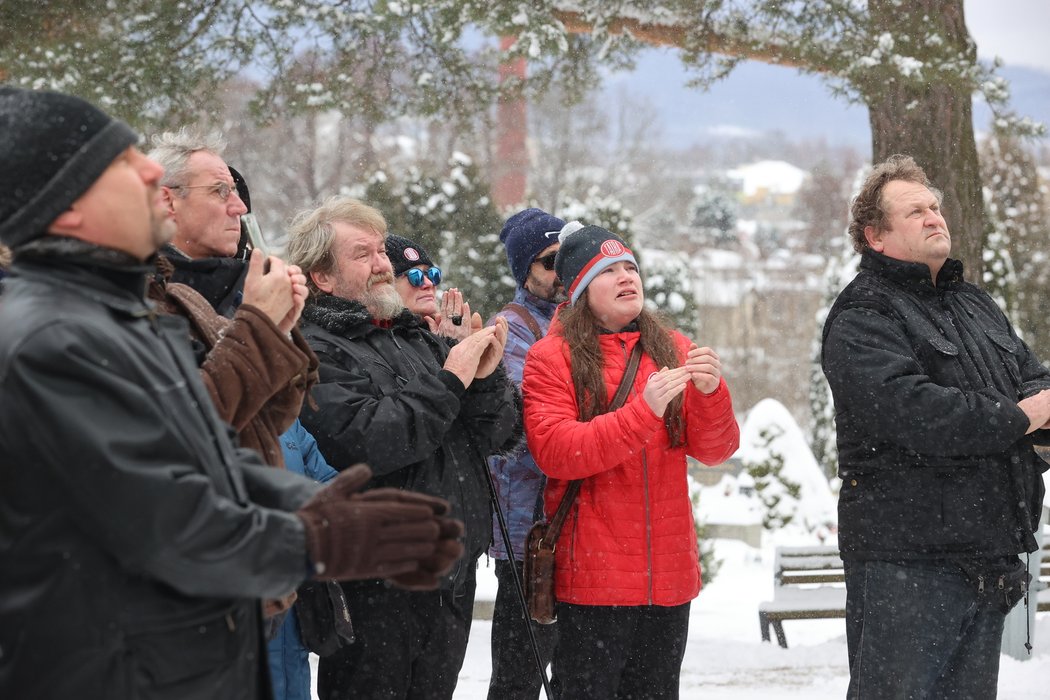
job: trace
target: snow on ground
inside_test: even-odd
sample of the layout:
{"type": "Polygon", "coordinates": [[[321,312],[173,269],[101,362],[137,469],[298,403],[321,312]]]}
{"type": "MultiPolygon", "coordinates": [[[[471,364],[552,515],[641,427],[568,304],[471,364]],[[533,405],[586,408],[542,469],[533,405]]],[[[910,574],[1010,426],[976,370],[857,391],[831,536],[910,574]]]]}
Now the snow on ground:
{"type": "MultiPolygon", "coordinates": [[[[760,642],[757,605],[772,596],[773,546],[758,550],[733,540],[716,540],[716,554],[723,564],[716,580],[703,590],[692,608],[688,643],[681,678],[682,700],[766,700],[771,697],[804,700],[836,699],[845,697],[848,677],[844,624],[843,620],[811,620],[785,621],[784,628],[790,648],[781,650],[777,644],[760,642]]],[[[1046,684],[1050,674],[1050,614],[1039,614],[1033,633],[1035,649],[1031,660],[1021,661],[1002,655],[998,700],[1045,700],[1048,696],[1046,684]]],[[[491,623],[487,620],[475,620],[454,700],[482,700],[486,698],[489,675],[491,623]]],[[[494,571],[483,556],[478,571],[478,600],[491,600],[495,594],[494,571]]]]}

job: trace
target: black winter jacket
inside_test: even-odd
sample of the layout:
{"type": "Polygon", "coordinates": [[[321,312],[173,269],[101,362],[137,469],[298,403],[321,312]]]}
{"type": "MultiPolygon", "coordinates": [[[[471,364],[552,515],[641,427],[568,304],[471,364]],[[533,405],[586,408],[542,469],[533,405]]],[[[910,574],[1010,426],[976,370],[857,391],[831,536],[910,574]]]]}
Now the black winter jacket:
{"type": "Polygon", "coordinates": [[[199,378],[183,319],[157,316],[143,299],[146,269],[80,244],[71,255],[35,257],[21,253],[0,301],[0,698],[269,698],[258,598],[286,595],[306,577],[306,543],[302,523],[292,512],[320,488],[307,478],[261,465],[256,454],[234,447],[199,378]]]}
{"type": "Polygon", "coordinates": [[[962,264],[949,258],[933,285],[927,265],[898,261],[868,250],[861,259],[861,271],[839,296],[828,315],[823,332],[822,365],[834,395],[840,475],[843,482],[839,500],[839,541],[844,559],[960,558],[991,557],[1034,551],[1046,464],[1034,453],[1033,444],[1044,444],[1049,436],[1043,430],[1024,436],[1030,422],[1016,402],[1050,386],[1050,375],[1016,334],[1002,312],[985,292],[962,280],[962,264]]]}
{"type": "Polygon", "coordinates": [[[363,304],[326,294],[310,301],[304,311],[303,334],[320,360],[319,379],[300,417],[330,464],[339,471],[357,462],[366,462],[375,473],[367,488],[394,487],[419,491],[450,500],[453,516],[464,520],[466,554],[446,580],[443,588],[456,587],[465,579],[465,567],[472,567],[491,540],[491,513],[485,458],[505,443],[515,427],[517,415],[513,389],[502,366],[487,379],[473,381],[467,390],[456,376],[442,368],[451,346],[430,332],[417,317],[405,310],[387,329],[374,324],[363,304]]]}
{"type": "Polygon", "coordinates": [[[161,252],[171,264],[173,270],[170,276],[170,282],[186,284],[206,298],[219,315],[229,318],[233,317],[243,298],[243,289],[248,267],[247,263],[242,259],[229,257],[217,257],[190,259],[171,245],[165,245],[161,252]]]}

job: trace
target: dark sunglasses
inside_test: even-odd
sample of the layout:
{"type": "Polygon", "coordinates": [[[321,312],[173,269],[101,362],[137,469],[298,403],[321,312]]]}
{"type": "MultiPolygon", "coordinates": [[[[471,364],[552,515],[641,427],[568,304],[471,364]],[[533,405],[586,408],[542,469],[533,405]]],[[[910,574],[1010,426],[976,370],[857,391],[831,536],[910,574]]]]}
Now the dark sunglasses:
{"type": "Polygon", "coordinates": [[[552,252],[545,256],[536,258],[533,262],[541,264],[545,270],[550,271],[554,269],[557,252],[552,252]]]}
{"type": "Polygon", "coordinates": [[[418,268],[411,268],[403,273],[407,278],[410,284],[415,287],[420,287],[423,285],[425,276],[435,286],[439,285],[442,279],[442,272],[440,267],[432,266],[425,271],[418,268]]]}

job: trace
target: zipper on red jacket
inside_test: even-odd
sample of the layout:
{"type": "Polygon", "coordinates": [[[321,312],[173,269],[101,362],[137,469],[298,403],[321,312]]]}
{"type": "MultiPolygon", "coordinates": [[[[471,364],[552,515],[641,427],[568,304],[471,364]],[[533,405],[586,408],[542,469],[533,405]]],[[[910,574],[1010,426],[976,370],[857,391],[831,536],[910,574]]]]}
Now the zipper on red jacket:
{"type": "MultiPolygon", "coordinates": [[[[648,580],[648,605],[654,605],[653,585],[652,532],[647,457],[645,448],[642,448],[641,453],[643,465],[643,489],[646,529],[646,553],[648,580]]],[[[621,338],[620,342],[625,361],[625,368],[628,361],[628,356],[625,343],[621,338]]],[[[636,389],[632,386],[631,394],[637,395],[636,389]]]]}
{"type": "Polygon", "coordinates": [[[648,468],[647,461],[646,450],[643,448],[641,452],[643,467],[643,493],[645,501],[646,537],[646,549],[648,573],[648,597],[649,605],[654,605],[653,582],[652,537],[651,516],[649,498],[648,468]]]}

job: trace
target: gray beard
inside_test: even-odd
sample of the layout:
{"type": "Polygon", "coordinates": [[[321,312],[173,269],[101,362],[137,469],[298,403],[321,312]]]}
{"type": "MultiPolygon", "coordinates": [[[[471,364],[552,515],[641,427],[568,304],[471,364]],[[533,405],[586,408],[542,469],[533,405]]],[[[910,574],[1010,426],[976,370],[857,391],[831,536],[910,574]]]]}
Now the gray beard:
{"type": "Polygon", "coordinates": [[[399,293],[388,285],[380,290],[368,290],[361,301],[376,320],[390,320],[399,316],[405,307],[399,293]]]}

